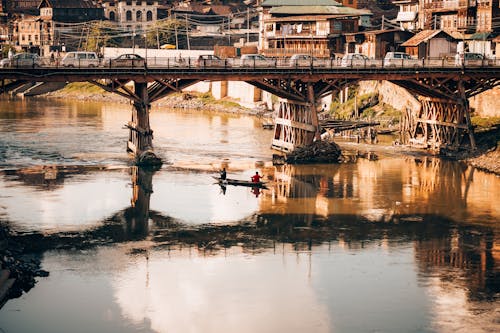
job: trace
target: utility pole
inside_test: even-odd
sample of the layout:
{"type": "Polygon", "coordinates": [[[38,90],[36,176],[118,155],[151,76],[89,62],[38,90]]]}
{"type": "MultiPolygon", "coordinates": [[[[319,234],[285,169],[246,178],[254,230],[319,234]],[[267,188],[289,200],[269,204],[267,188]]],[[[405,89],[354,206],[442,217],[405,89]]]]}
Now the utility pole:
{"type": "Polygon", "coordinates": [[[177,21],[176,14],[174,14],[174,21],[175,37],[176,49],[179,49],[178,41],[177,26],[177,21]]]}
{"type": "Polygon", "coordinates": [[[185,18],[186,30],[186,34],[187,44],[188,50],[190,50],[189,33],[189,28],[188,23],[187,14],[185,14],[185,18]]]}
{"type": "Polygon", "coordinates": [[[247,7],[247,43],[249,43],[249,32],[250,20],[249,7],[247,7]]]}
{"type": "Polygon", "coordinates": [[[382,15],[381,22],[381,30],[384,30],[385,16],[386,15],[382,15]]]}

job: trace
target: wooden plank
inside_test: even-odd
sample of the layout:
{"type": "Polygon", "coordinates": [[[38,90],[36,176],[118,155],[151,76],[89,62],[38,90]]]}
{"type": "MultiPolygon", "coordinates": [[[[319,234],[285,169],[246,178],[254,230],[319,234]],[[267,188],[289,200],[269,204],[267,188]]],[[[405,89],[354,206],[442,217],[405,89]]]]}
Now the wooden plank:
{"type": "Polygon", "coordinates": [[[446,122],[430,119],[416,118],[416,121],[419,122],[433,125],[437,125],[450,127],[464,129],[468,129],[467,125],[463,124],[459,124],[446,122]]]}
{"type": "Polygon", "coordinates": [[[296,121],[292,121],[287,119],[281,118],[276,118],[275,121],[276,124],[278,124],[295,128],[297,128],[312,132],[315,132],[316,129],[315,126],[309,124],[301,123],[296,121]]]}

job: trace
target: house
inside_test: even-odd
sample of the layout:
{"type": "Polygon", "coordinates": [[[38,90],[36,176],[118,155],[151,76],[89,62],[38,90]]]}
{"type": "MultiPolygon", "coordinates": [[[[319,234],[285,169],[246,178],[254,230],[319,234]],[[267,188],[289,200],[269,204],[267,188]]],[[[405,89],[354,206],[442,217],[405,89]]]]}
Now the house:
{"type": "Polygon", "coordinates": [[[345,49],[345,53],[361,53],[372,59],[382,59],[387,52],[401,50],[401,45],[406,41],[413,36],[413,33],[397,29],[391,29],[387,30],[374,30],[355,33],[344,33],[346,42],[345,49]]]}
{"type": "Polygon", "coordinates": [[[41,36],[42,32],[41,25],[41,21],[39,16],[24,15],[23,17],[15,22],[15,35],[17,39],[15,43],[17,47],[25,51],[34,53],[38,53],[41,45],[41,36]]]}
{"type": "Polygon", "coordinates": [[[401,46],[405,48],[405,52],[419,59],[426,58],[442,58],[451,56],[452,57],[456,54],[458,41],[443,30],[423,30],[402,44],[401,46]]]}
{"type": "Polygon", "coordinates": [[[359,32],[359,21],[361,15],[366,15],[366,11],[361,11],[357,9],[345,6],[333,0],[264,0],[261,5],[262,10],[259,19],[259,49],[262,54],[271,57],[288,57],[296,53],[303,53],[310,54],[316,57],[331,57],[335,54],[343,53],[344,47],[343,33],[359,32]]]}
{"type": "Polygon", "coordinates": [[[392,3],[399,6],[399,11],[395,20],[400,24],[400,28],[403,30],[415,31],[420,29],[420,25],[418,23],[419,16],[420,0],[396,0],[392,3]]]}

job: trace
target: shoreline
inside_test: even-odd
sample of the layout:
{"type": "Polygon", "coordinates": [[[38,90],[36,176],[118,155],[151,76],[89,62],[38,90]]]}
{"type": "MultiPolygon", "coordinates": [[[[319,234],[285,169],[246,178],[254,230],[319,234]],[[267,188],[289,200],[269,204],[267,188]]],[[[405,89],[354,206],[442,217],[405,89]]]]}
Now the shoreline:
{"type": "MultiPolygon", "coordinates": [[[[219,100],[214,99],[210,94],[193,92],[184,92],[173,94],[153,103],[152,107],[163,108],[201,110],[233,114],[252,115],[257,117],[261,117],[271,112],[271,110],[263,109],[252,109],[241,106],[237,101],[229,99],[219,100]]],[[[488,147],[478,148],[478,151],[471,153],[465,152],[450,156],[437,156],[444,158],[452,158],[465,163],[482,171],[492,173],[500,176],[500,148],[495,146],[494,150],[488,147]]],[[[46,98],[69,99],[83,101],[90,101],[114,103],[120,103],[124,104],[129,103],[128,99],[119,95],[107,92],[103,90],[92,92],[85,89],[79,89],[75,91],[68,91],[63,89],[37,96],[46,98]]],[[[423,150],[422,154],[436,155],[423,150]]],[[[404,154],[403,150],[395,150],[396,153],[404,154]]]]}

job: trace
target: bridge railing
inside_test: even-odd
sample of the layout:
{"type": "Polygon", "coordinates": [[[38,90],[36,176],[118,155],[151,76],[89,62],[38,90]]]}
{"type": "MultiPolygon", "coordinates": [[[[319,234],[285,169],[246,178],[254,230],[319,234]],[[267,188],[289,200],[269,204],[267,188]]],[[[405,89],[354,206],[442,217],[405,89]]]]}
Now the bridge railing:
{"type": "MultiPolygon", "coordinates": [[[[399,59],[386,60],[382,59],[359,59],[343,60],[339,58],[315,58],[291,61],[291,58],[269,58],[244,60],[240,58],[214,59],[203,59],[183,57],[149,57],[141,61],[135,60],[125,64],[115,64],[108,58],[100,59],[98,63],[73,63],[72,68],[137,68],[192,69],[228,69],[232,68],[253,69],[258,68],[303,69],[340,69],[344,68],[352,70],[375,68],[452,68],[465,67],[469,68],[486,67],[495,67],[500,66],[500,59],[479,59],[463,60],[452,58],[399,59]]],[[[40,57],[35,60],[24,62],[12,62],[0,61],[0,69],[5,68],[64,68],[60,58],[40,57]]]]}

